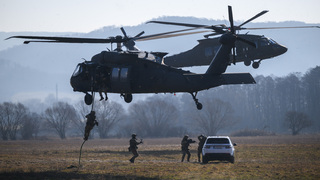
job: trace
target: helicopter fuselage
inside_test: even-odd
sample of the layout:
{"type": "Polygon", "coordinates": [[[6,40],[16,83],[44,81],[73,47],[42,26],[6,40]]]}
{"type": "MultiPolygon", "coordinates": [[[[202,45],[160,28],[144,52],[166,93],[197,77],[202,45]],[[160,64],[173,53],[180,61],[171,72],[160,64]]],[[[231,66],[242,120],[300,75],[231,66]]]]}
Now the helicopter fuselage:
{"type": "Polygon", "coordinates": [[[196,74],[179,69],[173,68],[145,58],[141,58],[137,55],[139,54],[123,52],[125,53],[103,51],[93,57],[91,61],[87,61],[79,64],[76,69],[71,78],[71,84],[74,90],[74,91],[87,92],[97,92],[101,91],[111,93],[159,93],[190,92],[194,92],[222,85],[224,80],[221,75],[205,74],[196,74]]]}
{"type": "MultiPolygon", "coordinates": [[[[287,48],[284,46],[279,44],[273,40],[264,36],[256,35],[242,34],[238,34],[238,36],[251,42],[255,43],[256,47],[253,47],[241,41],[237,41],[235,44],[235,50],[236,54],[235,56],[236,62],[245,62],[246,65],[250,65],[252,61],[257,60],[261,61],[261,60],[275,57],[280,55],[286,52],[287,48]]],[[[177,67],[183,67],[198,66],[209,65],[212,59],[218,51],[220,45],[219,38],[209,38],[205,39],[199,40],[199,44],[192,49],[173,56],[169,56],[164,59],[164,63],[170,66],[177,67]]],[[[230,54],[230,64],[232,61],[232,54],[230,54]]]]}

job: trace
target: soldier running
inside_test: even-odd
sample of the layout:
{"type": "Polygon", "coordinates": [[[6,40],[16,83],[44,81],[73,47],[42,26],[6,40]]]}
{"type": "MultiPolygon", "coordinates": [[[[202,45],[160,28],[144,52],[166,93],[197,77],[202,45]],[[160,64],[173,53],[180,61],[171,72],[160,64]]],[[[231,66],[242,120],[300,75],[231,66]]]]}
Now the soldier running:
{"type": "Polygon", "coordinates": [[[187,139],[190,137],[187,135],[185,135],[181,142],[181,147],[183,156],[182,154],[182,157],[181,162],[183,162],[186,154],[188,155],[187,160],[189,162],[191,155],[189,149],[189,147],[190,143],[194,143],[196,142],[191,139],[187,139]]]}
{"type": "Polygon", "coordinates": [[[133,156],[129,161],[132,163],[134,163],[136,157],[137,158],[139,155],[137,151],[138,147],[136,146],[143,143],[142,138],[139,143],[138,141],[137,143],[136,134],[132,134],[132,137],[129,142],[130,142],[130,144],[129,151],[132,152],[133,156]]]}

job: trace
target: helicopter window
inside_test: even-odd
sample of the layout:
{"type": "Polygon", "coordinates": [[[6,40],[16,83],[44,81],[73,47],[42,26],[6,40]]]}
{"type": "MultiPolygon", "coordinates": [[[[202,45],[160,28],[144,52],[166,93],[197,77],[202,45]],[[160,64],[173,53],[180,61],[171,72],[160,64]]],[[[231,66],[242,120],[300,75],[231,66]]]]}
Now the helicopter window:
{"type": "Polygon", "coordinates": [[[148,54],[148,55],[146,59],[153,61],[156,61],[155,56],[149,53],[148,54]]]}
{"type": "Polygon", "coordinates": [[[248,51],[250,49],[247,47],[243,47],[242,50],[244,52],[248,51]]]}
{"type": "Polygon", "coordinates": [[[269,42],[272,44],[277,44],[273,39],[269,39],[269,42]]]}
{"type": "Polygon", "coordinates": [[[80,66],[79,63],[74,71],[73,75],[71,76],[78,76],[82,71],[82,66],[80,66]]]}
{"type": "Polygon", "coordinates": [[[121,68],[113,68],[112,72],[111,77],[112,80],[117,81],[119,77],[120,69],[121,68]]]}
{"type": "Polygon", "coordinates": [[[128,76],[128,68],[121,68],[120,75],[120,81],[126,81],[128,76]]]}
{"type": "Polygon", "coordinates": [[[233,56],[233,52],[235,52],[235,54],[234,55],[237,56],[237,48],[235,46],[234,50],[235,48],[235,51],[230,51],[232,52],[231,53],[233,56]]]}
{"type": "Polygon", "coordinates": [[[269,43],[268,39],[261,39],[260,44],[262,46],[268,46],[269,44],[269,43]]]}
{"type": "Polygon", "coordinates": [[[153,57],[155,56],[150,53],[146,52],[140,52],[138,55],[139,58],[142,58],[153,61],[156,61],[155,57],[153,57]]]}
{"type": "Polygon", "coordinates": [[[213,55],[212,48],[211,47],[207,47],[206,49],[205,47],[205,56],[208,57],[213,55]]]}
{"type": "Polygon", "coordinates": [[[138,58],[146,58],[147,57],[147,53],[143,52],[141,52],[138,54],[138,58]]]}

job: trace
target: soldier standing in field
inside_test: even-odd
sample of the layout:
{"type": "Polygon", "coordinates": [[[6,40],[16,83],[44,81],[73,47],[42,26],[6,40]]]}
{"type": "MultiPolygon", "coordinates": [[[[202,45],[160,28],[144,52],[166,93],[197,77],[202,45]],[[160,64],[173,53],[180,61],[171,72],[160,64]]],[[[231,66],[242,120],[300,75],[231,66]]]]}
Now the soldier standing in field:
{"type": "Polygon", "coordinates": [[[187,160],[189,162],[191,155],[189,149],[189,147],[190,143],[194,143],[196,142],[191,139],[190,140],[188,135],[185,135],[182,140],[181,143],[182,157],[181,162],[183,162],[186,154],[188,155],[187,160]]]}
{"type": "Polygon", "coordinates": [[[136,146],[144,142],[142,140],[142,138],[139,143],[136,138],[136,134],[132,134],[132,137],[129,142],[130,144],[129,151],[132,152],[133,156],[129,161],[132,163],[134,163],[135,157],[136,159],[139,155],[137,151],[138,147],[136,146]]]}
{"type": "Polygon", "coordinates": [[[198,162],[201,162],[200,158],[200,154],[202,154],[202,149],[207,138],[207,137],[201,134],[202,135],[198,136],[199,143],[198,144],[198,162]]]}

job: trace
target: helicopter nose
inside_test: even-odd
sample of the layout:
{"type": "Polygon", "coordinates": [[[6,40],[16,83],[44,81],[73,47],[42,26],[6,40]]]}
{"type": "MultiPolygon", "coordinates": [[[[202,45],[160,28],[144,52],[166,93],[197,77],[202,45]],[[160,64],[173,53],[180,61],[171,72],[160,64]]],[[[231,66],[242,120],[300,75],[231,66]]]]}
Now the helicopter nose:
{"type": "Polygon", "coordinates": [[[74,91],[75,91],[79,89],[80,86],[81,88],[81,84],[79,78],[79,77],[72,76],[70,79],[70,84],[72,87],[74,91]]]}
{"type": "Polygon", "coordinates": [[[280,50],[282,55],[284,53],[287,52],[288,48],[284,47],[286,46],[281,46],[281,48],[280,49],[282,50],[280,50]]]}
{"type": "Polygon", "coordinates": [[[280,55],[286,53],[284,52],[288,52],[286,51],[289,49],[284,46],[278,44],[274,49],[277,55],[280,55]]]}

